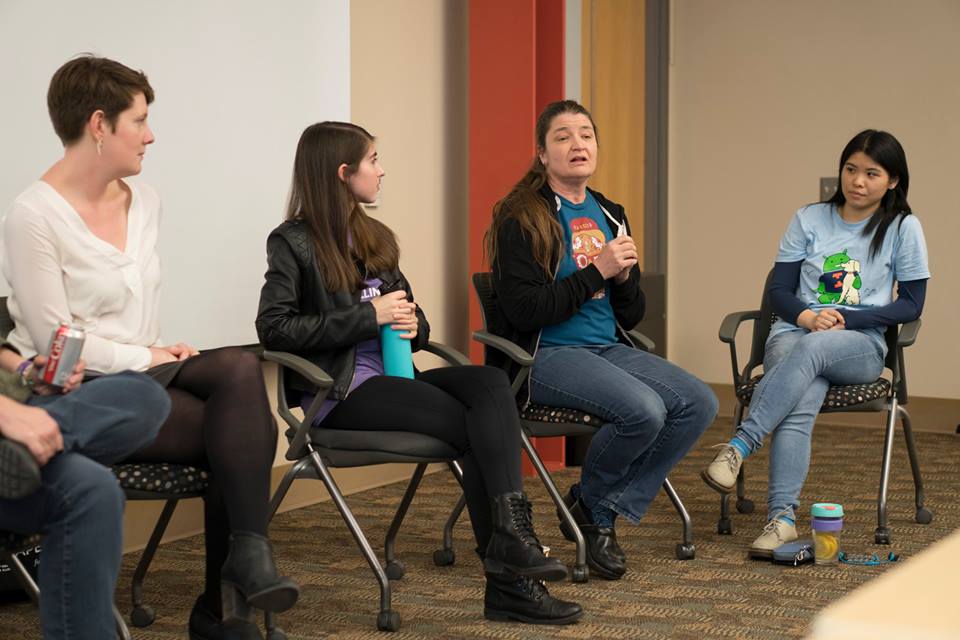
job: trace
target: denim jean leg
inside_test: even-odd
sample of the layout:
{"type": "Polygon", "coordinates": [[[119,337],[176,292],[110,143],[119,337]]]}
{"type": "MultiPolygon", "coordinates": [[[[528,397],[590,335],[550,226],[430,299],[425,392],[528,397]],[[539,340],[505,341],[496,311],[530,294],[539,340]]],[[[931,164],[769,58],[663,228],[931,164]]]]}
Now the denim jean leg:
{"type": "Polygon", "coordinates": [[[170,411],[170,396],[163,387],[144,374],[128,372],[99,377],[84,383],[76,390],[64,395],[46,396],[33,396],[27,401],[30,405],[44,408],[58,424],[64,439],[64,450],[78,452],[105,465],[116,463],[153,441],[170,411]]]}
{"type": "Polygon", "coordinates": [[[765,375],[755,392],[748,417],[738,429],[738,435],[755,450],[760,447],[766,436],[772,434],[768,497],[768,519],[786,510],[793,518],[799,505],[799,496],[808,471],[810,458],[810,442],[815,421],[830,384],[853,384],[871,382],[879,376],[883,367],[883,347],[874,338],[861,332],[844,330],[813,332],[799,329],[774,336],[768,343],[764,365],[765,375]]]}
{"type": "Polygon", "coordinates": [[[771,435],[768,483],[768,520],[783,512],[795,520],[799,504],[799,497],[809,469],[812,432],[818,414],[830,384],[823,376],[818,376],[810,385],[795,407],[783,420],[771,435]]]}
{"type": "Polygon", "coordinates": [[[666,409],[659,395],[629,374],[598,355],[602,347],[552,347],[538,350],[531,376],[531,398],[536,403],[583,410],[599,418],[605,422],[593,436],[583,465],[581,479],[581,498],[589,508],[602,504],[633,520],[633,513],[617,505],[607,504],[606,497],[630,471],[633,462],[645,452],[657,438],[666,417],[666,409]]]}
{"type": "Polygon", "coordinates": [[[664,423],[655,440],[631,465],[630,471],[613,487],[602,502],[635,522],[642,517],[658,493],[669,472],[685,456],[716,417],[719,404],[715,395],[708,385],[680,367],[656,355],[618,344],[602,350],[600,356],[625,371],[660,397],[666,410],[664,423]]]}
{"type": "Polygon", "coordinates": [[[0,527],[25,532],[40,531],[43,535],[39,574],[41,624],[44,638],[64,638],[72,640],[99,640],[116,637],[112,607],[115,586],[121,562],[123,494],[112,472],[107,468],[77,453],[61,453],[50,460],[42,469],[42,486],[36,493],[19,500],[0,500],[0,527]]]}
{"type": "Polygon", "coordinates": [[[853,384],[873,381],[880,375],[883,365],[883,346],[873,338],[861,332],[844,330],[811,332],[801,329],[777,334],[767,342],[763,378],[755,389],[747,417],[738,428],[737,433],[754,451],[760,448],[763,442],[795,408],[818,376],[823,376],[833,384],[853,384]]]}

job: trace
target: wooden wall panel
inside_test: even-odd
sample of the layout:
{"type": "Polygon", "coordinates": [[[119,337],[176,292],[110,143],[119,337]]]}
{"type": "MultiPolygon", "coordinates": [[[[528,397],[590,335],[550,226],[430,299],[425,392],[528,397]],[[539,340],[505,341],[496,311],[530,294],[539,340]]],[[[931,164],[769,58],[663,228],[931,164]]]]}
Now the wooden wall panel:
{"type": "Polygon", "coordinates": [[[582,101],[592,113],[597,124],[600,148],[598,169],[590,185],[625,207],[638,248],[642,253],[645,161],[645,124],[646,2],[642,0],[583,0],[582,25],[583,36],[582,57],[582,101]]]}

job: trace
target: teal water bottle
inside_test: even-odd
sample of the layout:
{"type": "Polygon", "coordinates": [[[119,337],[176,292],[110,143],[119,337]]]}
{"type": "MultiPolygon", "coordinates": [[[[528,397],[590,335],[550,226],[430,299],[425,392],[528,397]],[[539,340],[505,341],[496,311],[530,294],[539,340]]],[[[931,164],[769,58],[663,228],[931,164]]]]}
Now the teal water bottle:
{"type": "Polygon", "coordinates": [[[414,379],[414,374],[411,346],[411,341],[400,336],[404,332],[394,330],[390,324],[380,326],[380,339],[385,375],[414,379]]]}

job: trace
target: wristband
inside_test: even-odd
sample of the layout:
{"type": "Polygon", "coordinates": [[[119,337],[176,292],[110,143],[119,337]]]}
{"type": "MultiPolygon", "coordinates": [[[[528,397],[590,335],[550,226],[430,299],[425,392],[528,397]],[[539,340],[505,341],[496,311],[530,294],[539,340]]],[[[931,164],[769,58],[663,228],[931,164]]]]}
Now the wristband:
{"type": "Polygon", "coordinates": [[[33,387],[34,381],[28,378],[26,375],[26,370],[34,364],[32,357],[21,362],[17,367],[16,371],[20,378],[21,385],[29,388],[33,387]]]}

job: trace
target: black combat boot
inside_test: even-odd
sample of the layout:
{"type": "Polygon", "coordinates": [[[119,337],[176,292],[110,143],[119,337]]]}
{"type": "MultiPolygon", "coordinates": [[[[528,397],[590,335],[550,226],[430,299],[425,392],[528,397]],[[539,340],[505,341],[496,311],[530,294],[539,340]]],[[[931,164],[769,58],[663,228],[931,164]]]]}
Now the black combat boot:
{"type": "Polygon", "coordinates": [[[532,508],[524,493],[518,491],[499,495],[493,499],[493,531],[485,553],[484,565],[487,572],[497,574],[507,571],[532,578],[552,581],[563,580],[567,575],[567,568],[557,559],[548,557],[533,530],[532,521],[532,508]]]}
{"type": "Polygon", "coordinates": [[[542,581],[511,574],[493,574],[487,573],[484,603],[484,617],[489,620],[498,621],[518,621],[533,624],[552,624],[557,625],[574,623],[582,616],[583,610],[579,604],[561,600],[550,595],[546,587],[542,581]]]}

